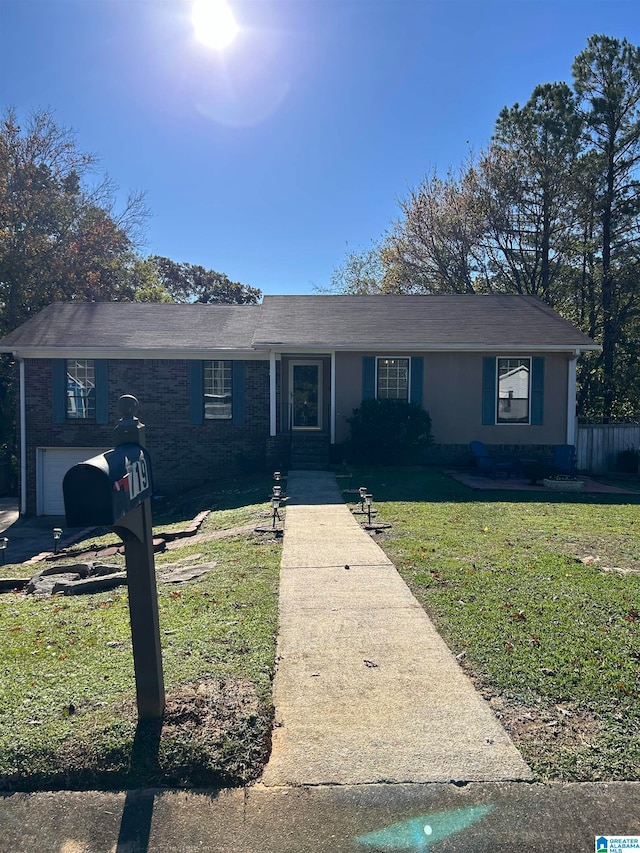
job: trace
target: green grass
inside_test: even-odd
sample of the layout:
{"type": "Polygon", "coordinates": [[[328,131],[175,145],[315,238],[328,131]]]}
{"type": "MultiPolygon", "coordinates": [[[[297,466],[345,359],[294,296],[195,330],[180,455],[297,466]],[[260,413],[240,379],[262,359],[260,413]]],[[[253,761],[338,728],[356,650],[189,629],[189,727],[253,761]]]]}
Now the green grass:
{"type": "MultiPolygon", "coordinates": [[[[534,492],[475,492],[435,472],[373,470],[357,472],[353,485],[365,484],[373,494],[379,520],[394,524],[379,540],[463,665],[495,709],[539,779],[640,779],[640,574],[640,515],[640,495],[542,495],[534,492]]],[[[0,597],[0,789],[240,784],[256,777],[268,754],[272,707],[270,696],[277,622],[277,587],[280,545],[248,534],[211,542],[196,542],[156,556],[158,566],[192,557],[217,563],[212,572],[181,585],[158,584],[160,617],[168,708],[161,734],[136,729],[135,695],[126,589],[85,597],[37,599],[11,594],[0,597]]],[[[269,480],[248,480],[230,491],[192,496],[157,516],[158,525],[183,524],[207,506],[214,509],[202,529],[210,531],[252,523],[268,513],[269,480]]],[[[7,566],[4,575],[15,575],[19,567],[7,566]]]]}
{"type": "Polygon", "coordinates": [[[438,473],[370,471],[357,474],[374,494],[379,520],[393,522],[393,528],[381,543],[456,655],[496,707],[529,762],[542,779],[640,779],[640,575],[602,570],[613,567],[640,572],[640,496],[591,495],[540,497],[539,493],[475,492],[438,473]]]}
{"type": "MultiPolygon", "coordinates": [[[[198,579],[180,584],[157,584],[165,682],[169,711],[152,767],[137,762],[134,747],[136,731],[135,689],[126,588],[91,596],[39,598],[13,594],[0,596],[0,789],[97,786],[106,787],[141,784],[237,784],[254,777],[268,753],[272,713],[270,692],[274,666],[280,545],[249,534],[241,537],[193,544],[156,556],[156,566],[200,555],[197,561],[216,561],[214,569],[198,579]],[[223,687],[223,700],[216,692],[195,694],[190,685],[203,682],[223,687]]],[[[255,516],[268,507],[264,504],[248,503],[243,511],[255,516]]],[[[253,502],[257,493],[254,483],[247,490],[246,500],[253,502]]],[[[236,489],[232,502],[239,503],[242,498],[236,489]]],[[[15,567],[7,567],[6,575],[14,574],[15,567]]]]}

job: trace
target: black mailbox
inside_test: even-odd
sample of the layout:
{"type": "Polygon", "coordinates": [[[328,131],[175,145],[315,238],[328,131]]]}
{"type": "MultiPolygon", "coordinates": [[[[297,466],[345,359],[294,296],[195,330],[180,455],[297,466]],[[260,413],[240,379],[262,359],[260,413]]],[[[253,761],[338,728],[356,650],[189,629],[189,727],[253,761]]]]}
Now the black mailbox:
{"type": "Polygon", "coordinates": [[[120,519],[152,495],[151,466],[149,456],[143,447],[134,443],[125,443],[74,466],[67,472],[63,480],[63,491],[67,523],[70,527],[98,525],[113,526],[120,519]]]}

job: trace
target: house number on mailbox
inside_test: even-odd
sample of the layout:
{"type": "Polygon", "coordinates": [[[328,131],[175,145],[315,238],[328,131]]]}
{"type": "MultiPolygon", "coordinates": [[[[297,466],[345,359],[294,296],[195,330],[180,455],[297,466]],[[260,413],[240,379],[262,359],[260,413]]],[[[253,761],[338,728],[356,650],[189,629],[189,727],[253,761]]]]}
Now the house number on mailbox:
{"type": "Polygon", "coordinates": [[[149,487],[149,480],[146,462],[143,456],[139,460],[128,464],[126,469],[129,477],[129,485],[130,499],[134,499],[138,495],[149,487]]]}

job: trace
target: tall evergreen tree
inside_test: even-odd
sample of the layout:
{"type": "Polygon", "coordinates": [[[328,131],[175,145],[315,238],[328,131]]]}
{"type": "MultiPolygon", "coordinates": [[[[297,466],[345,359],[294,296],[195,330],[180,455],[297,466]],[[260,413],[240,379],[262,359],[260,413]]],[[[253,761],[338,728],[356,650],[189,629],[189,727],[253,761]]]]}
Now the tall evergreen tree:
{"type": "Polygon", "coordinates": [[[526,105],[502,109],[497,119],[491,147],[480,163],[478,192],[483,202],[486,220],[487,248],[494,277],[493,287],[501,290],[535,295],[551,305],[561,306],[566,296],[558,285],[575,245],[576,201],[577,180],[582,130],[582,122],[576,111],[575,99],[566,83],[538,85],[526,105]]]}
{"type": "Polygon", "coordinates": [[[573,65],[574,84],[601,180],[595,183],[595,209],[598,220],[601,267],[600,295],[602,356],[602,413],[609,418],[616,409],[616,347],[621,346],[626,322],[633,320],[638,310],[638,281],[630,272],[637,269],[640,233],[640,184],[635,176],[640,159],[640,49],[626,42],[603,35],[594,35],[588,41],[587,48],[577,56],[573,65]]]}

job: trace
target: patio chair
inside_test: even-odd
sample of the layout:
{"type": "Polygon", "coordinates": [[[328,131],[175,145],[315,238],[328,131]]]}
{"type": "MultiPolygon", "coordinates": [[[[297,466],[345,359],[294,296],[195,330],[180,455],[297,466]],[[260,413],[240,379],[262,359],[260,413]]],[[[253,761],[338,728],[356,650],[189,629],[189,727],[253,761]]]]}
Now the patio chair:
{"type": "Polygon", "coordinates": [[[553,449],[553,465],[555,469],[555,473],[562,475],[575,476],[576,464],[576,451],[574,445],[565,444],[563,445],[555,445],[553,449]]]}
{"type": "Polygon", "coordinates": [[[472,441],[470,444],[470,449],[477,467],[482,475],[493,478],[500,476],[510,477],[515,475],[516,468],[514,459],[508,455],[502,454],[494,455],[490,454],[485,445],[479,441],[472,441]]]}

